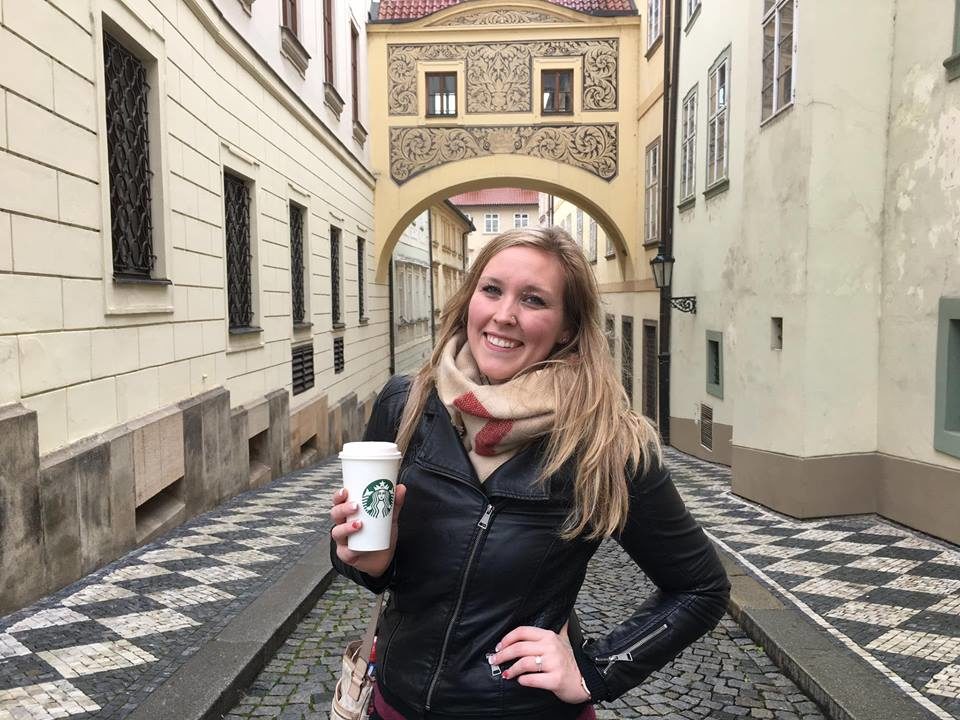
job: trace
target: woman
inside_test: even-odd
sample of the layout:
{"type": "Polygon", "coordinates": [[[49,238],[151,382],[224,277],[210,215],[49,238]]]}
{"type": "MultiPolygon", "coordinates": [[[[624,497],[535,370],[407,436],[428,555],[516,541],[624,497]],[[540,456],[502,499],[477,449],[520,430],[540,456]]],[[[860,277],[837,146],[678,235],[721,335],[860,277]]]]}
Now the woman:
{"type": "Polygon", "coordinates": [[[657,435],[647,421],[630,410],[613,365],[601,325],[599,293],[589,264],[579,247],[560,228],[524,228],[505,232],[486,245],[443,313],[436,350],[413,380],[393,378],[379,395],[364,439],[397,442],[404,454],[396,500],[393,541],[387,551],[360,553],[347,549],[347,537],[361,527],[359,521],[346,522],[358,501],[339,491],[332,512],[331,559],[339,572],[377,593],[390,589],[390,598],[378,628],[376,714],[383,718],[558,720],[594,717],[591,703],[614,699],[639,683],[716,624],[724,611],[730,586],[711,544],[686,510],[663,467],[657,435]],[[614,537],[658,587],[658,592],[605,636],[582,642],[572,612],[590,558],[605,537],[614,537]]]}

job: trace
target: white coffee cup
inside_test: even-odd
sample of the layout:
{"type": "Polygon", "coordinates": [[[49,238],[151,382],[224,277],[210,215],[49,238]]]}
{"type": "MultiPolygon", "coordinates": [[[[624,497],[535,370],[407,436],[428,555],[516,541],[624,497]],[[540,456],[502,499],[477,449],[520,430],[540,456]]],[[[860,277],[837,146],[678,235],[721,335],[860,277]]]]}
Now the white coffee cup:
{"type": "Polygon", "coordinates": [[[339,456],[342,468],[343,483],[348,493],[348,502],[358,503],[358,512],[349,517],[347,523],[359,518],[363,525],[359,531],[348,536],[348,548],[357,551],[375,551],[389,548],[396,482],[402,457],[396,444],[389,442],[346,442],[339,456]]]}

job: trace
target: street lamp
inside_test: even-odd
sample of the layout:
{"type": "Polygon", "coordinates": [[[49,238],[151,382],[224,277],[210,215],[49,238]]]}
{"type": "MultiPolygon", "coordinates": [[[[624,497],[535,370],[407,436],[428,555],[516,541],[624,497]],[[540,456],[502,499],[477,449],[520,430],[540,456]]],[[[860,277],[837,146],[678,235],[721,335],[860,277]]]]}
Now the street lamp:
{"type": "Polygon", "coordinates": [[[661,252],[650,261],[656,287],[662,291],[666,291],[671,307],[683,312],[696,313],[696,296],[686,296],[674,297],[670,296],[673,268],[676,259],[671,256],[664,256],[661,252]]]}

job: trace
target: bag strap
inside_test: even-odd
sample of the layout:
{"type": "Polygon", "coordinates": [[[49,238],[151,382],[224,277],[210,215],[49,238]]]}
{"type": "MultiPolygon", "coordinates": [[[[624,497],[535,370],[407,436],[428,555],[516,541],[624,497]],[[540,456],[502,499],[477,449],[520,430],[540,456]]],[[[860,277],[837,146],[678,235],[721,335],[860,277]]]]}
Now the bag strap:
{"type": "Polygon", "coordinates": [[[355,700],[359,699],[368,668],[369,660],[377,625],[384,599],[384,594],[379,594],[371,616],[369,620],[358,651],[357,660],[354,664],[349,693],[355,700]]]}

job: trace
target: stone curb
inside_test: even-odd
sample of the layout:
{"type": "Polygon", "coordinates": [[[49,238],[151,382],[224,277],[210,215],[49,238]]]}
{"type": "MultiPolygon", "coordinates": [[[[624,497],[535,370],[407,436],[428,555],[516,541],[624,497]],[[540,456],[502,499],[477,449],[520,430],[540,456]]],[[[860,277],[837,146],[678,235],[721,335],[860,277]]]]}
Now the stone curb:
{"type": "Polygon", "coordinates": [[[324,537],[233,619],[214,640],[206,643],[129,715],[125,720],[218,720],[235,705],[241,694],[252,682],[277,650],[330,585],[335,574],[329,559],[329,537],[324,537]]]}
{"type": "Polygon", "coordinates": [[[729,613],[751,639],[761,647],[775,664],[833,720],[936,720],[936,716],[905,694],[875,668],[853,652],[844,648],[823,628],[817,625],[795,607],[786,605],[757,580],[727,552],[717,548],[732,584],[729,613]]]}

